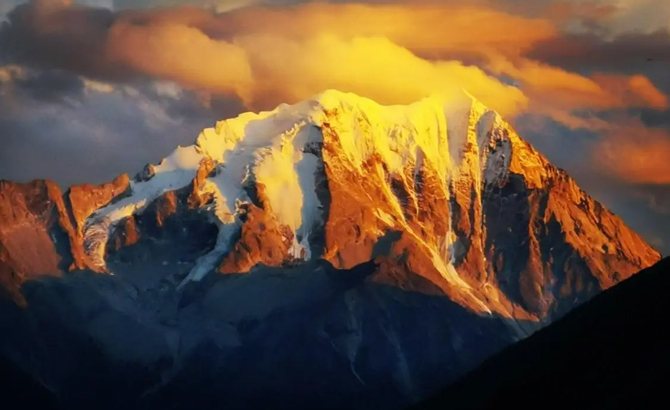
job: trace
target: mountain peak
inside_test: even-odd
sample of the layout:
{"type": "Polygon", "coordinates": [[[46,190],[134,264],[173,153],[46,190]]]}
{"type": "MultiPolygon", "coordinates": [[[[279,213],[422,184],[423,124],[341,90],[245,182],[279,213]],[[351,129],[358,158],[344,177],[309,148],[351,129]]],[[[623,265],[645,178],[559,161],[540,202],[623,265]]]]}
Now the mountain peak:
{"type": "Polygon", "coordinates": [[[85,190],[88,199],[66,197],[62,209],[68,208],[70,217],[58,217],[68,235],[74,267],[115,274],[127,269],[118,258],[145,238],[159,236],[166,244],[194,228],[202,237],[204,247],[178,258],[179,271],[186,276],[181,285],[200,280],[213,270],[224,273],[245,272],[258,263],[274,266],[322,258],[345,270],[376,257],[383,267],[372,280],[420,292],[443,294],[477,312],[535,320],[564,310],[659,260],[660,256],[625,224],[582,191],[570,177],[552,165],[496,113],[459,88],[450,95],[435,95],[408,105],[385,106],[354,94],[328,90],[294,105],[283,104],[271,111],[241,114],[202,131],[193,146],[179,147],[157,165],[150,165],[133,180],[85,190]],[[388,251],[378,254],[382,241],[388,251]]]}
{"type": "MultiPolygon", "coordinates": [[[[386,107],[369,98],[350,92],[345,92],[335,89],[328,89],[305,100],[317,102],[323,107],[329,109],[345,103],[351,105],[374,110],[386,107]]],[[[434,93],[412,103],[406,105],[412,105],[417,103],[429,101],[438,106],[449,107],[453,107],[466,105],[481,104],[476,98],[465,89],[461,87],[457,87],[448,92],[434,93]]],[[[395,107],[401,107],[405,105],[396,104],[395,107]]]]}

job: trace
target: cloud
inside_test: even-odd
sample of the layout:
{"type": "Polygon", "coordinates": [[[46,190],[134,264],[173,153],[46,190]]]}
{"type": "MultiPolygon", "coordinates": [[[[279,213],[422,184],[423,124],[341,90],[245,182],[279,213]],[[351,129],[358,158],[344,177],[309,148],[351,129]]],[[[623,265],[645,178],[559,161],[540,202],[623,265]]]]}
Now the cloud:
{"type": "Polygon", "coordinates": [[[324,89],[333,88],[365,95],[382,103],[407,103],[434,93],[449,93],[461,86],[469,90],[485,102],[503,113],[512,115],[524,108],[527,100],[519,90],[488,75],[479,68],[466,66],[454,61],[432,63],[419,58],[407,50],[382,37],[356,37],[349,40],[343,40],[335,36],[323,35],[301,42],[295,42],[269,35],[264,37],[239,38],[240,42],[248,52],[257,77],[255,101],[264,102],[267,107],[274,105],[279,101],[293,101],[307,97],[324,89]]]}
{"type": "Polygon", "coordinates": [[[344,39],[369,36],[386,38],[397,45],[409,49],[418,54],[429,55],[439,58],[455,51],[464,51],[484,54],[493,49],[510,54],[518,54],[540,40],[551,38],[556,34],[556,29],[551,22],[541,19],[517,16],[493,9],[464,3],[450,2],[434,4],[418,2],[410,7],[406,4],[383,4],[379,5],[314,3],[281,8],[275,7],[252,7],[219,16],[218,31],[214,35],[230,37],[241,35],[261,34],[285,37],[297,40],[320,34],[336,35],[344,39]]]}
{"type": "Polygon", "coordinates": [[[557,28],[547,19],[517,16],[493,9],[456,3],[448,6],[420,2],[411,8],[395,4],[368,5],[315,3],[279,7],[250,7],[227,13],[214,13],[193,7],[135,10],[117,12],[43,1],[19,7],[10,14],[10,23],[2,32],[6,47],[19,62],[65,69],[104,80],[127,81],[144,76],[175,81],[189,87],[238,96],[251,108],[268,108],[283,102],[296,102],[330,87],[359,93],[384,103],[405,103],[432,93],[445,93],[455,87],[463,87],[506,116],[512,117],[529,106],[572,126],[595,126],[571,115],[573,109],[605,109],[631,105],[656,108],[666,105],[665,96],[643,77],[587,77],[529,59],[524,56],[536,43],[557,37],[557,28]],[[512,77],[517,86],[506,85],[499,77],[512,77]],[[460,61],[477,61],[478,66],[460,61]]]}
{"type": "Polygon", "coordinates": [[[5,0],[1,2],[0,3],[0,23],[4,19],[7,13],[24,1],[20,0],[5,0]]]}
{"type": "MultiPolygon", "coordinates": [[[[44,66],[50,65],[109,80],[134,78],[145,75],[177,81],[190,87],[237,95],[251,106],[289,102],[304,98],[328,88],[340,88],[361,93],[388,102],[407,102],[434,92],[449,92],[446,88],[458,86],[481,92],[493,107],[511,115],[526,99],[515,89],[473,67],[466,67],[455,61],[427,62],[385,36],[372,35],[386,27],[395,27],[389,36],[405,39],[404,43],[424,44],[424,51],[466,47],[468,39],[456,28],[451,43],[430,42],[431,35],[412,41],[411,30],[427,24],[436,28],[438,23],[456,22],[466,14],[452,15],[444,11],[436,16],[428,9],[420,8],[404,17],[399,7],[381,7],[310,5],[298,10],[305,25],[290,24],[289,14],[276,15],[264,9],[256,10],[254,27],[269,26],[269,20],[286,32],[280,35],[262,30],[239,30],[230,36],[230,28],[246,26],[247,12],[216,15],[195,8],[131,11],[114,14],[106,10],[67,6],[44,5],[40,2],[22,6],[10,13],[10,23],[2,33],[8,47],[19,61],[44,66]],[[366,16],[372,17],[360,36],[357,28],[366,16]],[[305,36],[312,28],[310,20],[325,27],[305,36]],[[395,25],[387,25],[389,19],[397,19],[395,25]],[[268,101],[267,89],[275,99],[268,101]],[[348,72],[348,79],[336,74],[348,72]],[[351,22],[342,25],[341,18],[351,22]]],[[[520,34],[505,43],[491,32],[483,31],[482,42],[507,49],[525,37],[520,34]]],[[[498,16],[482,11],[480,19],[493,21],[498,16]]],[[[529,23],[532,29],[539,24],[529,23]]]]}
{"type": "Polygon", "coordinates": [[[4,85],[9,84],[13,82],[18,79],[23,78],[24,74],[24,70],[21,66],[15,65],[8,65],[4,66],[0,66],[0,84],[4,85]]]}
{"type": "Polygon", "coordinates": [[[663,129],[649,128],[640,123],[624,126],[618,126],[613,128],[600,143],[596,144],[593,153],[593,159],[597,166],[602,167],[601,171],[628,183],[641,184],[670,184],[670,133],[663,129]]]}
{"type": "Polygon", "coordinates": [[[41,0],[18,6],[8,14],[9,22],[4,24],[0,30],[0,48],[5,61],[9,60],[19,63],[26,62],[38,67],[63,69],[96,77],[113,80],[128,79],[138,75],[125,64],[116,62],[106,57],[108,29],[114,24],[115,14],[109,10],[102,8],[92,8],[72,5],[66,0],[41,0]]]}
{"type": "Polygon", "coordinates": [[[622,34],[610,39],[606,39],[592,33],[577,35],[567,35],[541,40],[534,44],[534,48],[528,53],[528,57],[567,69],[580,71],[597,69],[602,71],[607,70],[613,71],[628,72],[631,68],[640,67],[644,68],[656,63],[670,63],[670,33],[667,29],[649,33],[641,33],[637,32],[622,34]]]}
{"type": "Polygon", "coordinates": [[[609,29],[612,34],[614,35],[626,32],[651,33],[660,29],[665,30],[670,30],[670,3],[666,1],[650,0],[605,0],[605,2],[612,4],[616,7],[616,11],[606,18],[603,22],[609,29]]]}
{"type": "MultiPolygon", "coordinates": [[[[294,102],[330,88],[359,93],[386,103],[406,103],[433,93],[447,92],[456,87],[464,87],[505,114],[511,115],[524,107],[526,99],[518,90],[505,84],[476,67],[467,67],[456,61],[426,61],[404,46],[414,44],[424,52],[471,48],[467,35],[451,36],[450,44],[435,42],[429,34],[420,39],[412,38],[411,31],[419,26],[460,21],[465,14],[436,14],[431,10],[420,10],[407,16],[400,7],[371,8],[361,6],[337,6],[311,5],[293,10],[245,9],[240,12],[214,16],[195,9],[165,10],[159,12],[126,14],[124,22],[116,24],[110,31],[110,54],[143,72],[181,82],[190,86],[224,92],[233,92],[253,107],[270,108],[282,102],[294,102]],[[392,27],[393,33],[384,33],[384,27],[392,27]],[[395,25],[386,24],[391,20],[396,21],[395,25]]],[[[479,37],[479,41],[511,46],[516,40],[501,41],[491,32],[479,37]]],[[[484,19],[495,20],[488,14],[482,14],[484,19]]],[[[530,40],[519,34],[518,39],[530,40]]],[[[454,33],[463,31],[456,27],[454,33]]]]}
{"type": "Polygon", "coordinates": [[[2,33],[8,48],[19,61],[45,66],[53,66],[108,80],[129,80],[146,76],[176,81],[186,86],[240,97],[250,109],[269,108],[283,102],[294,102],[331,87],[358,93],[385,103],[405,103],[433,93],[447,93],[454,87],[466,88],[486,103],[512,119],[528,106],[573,127],[596,127],[600,124],[575,117],[571,112],[576,109],[600,110],[631,105],[662,109],[667,103],[665,96],[644,77],[587,77],[529,59],[524,56],[538,43],[559,36],[554,23],[547,19],[517,16],[498,10],[454,2],[447,7],[443,4],[419,3],[410,8],[396,4],[300,4],[282,7],[249,7],[227,13],[218,14],[192,7],[168,8],[157,10],[129,10],[117,13],[106,10],[38,2],[17,8],[9,17],[11,22],[2,33]],[[516,86],[505,84],[500,77],[512,77],[516,86]]]}
{"type": "MultiPolygon", "coordinates": [[[[661,112],[668,109],[667,93],[656,85],[663,72],[653,71],[653,79],[636,71],[624,73],[558,64],[557,59],[606,63],[608,56],[623,65],[623,57],[616,56],[617,46],[632,55],[641,53],[634,45],[642,38],[656,41],[646,49],[662,59],[668,33],[628,34],[604,40],[596,29],[578,35],[561,32],[575,19],[585,26],[601,24],[624,10],[621,2],[544,1],[522,8],[512,1],[415,1],[410,8],[401,2],[319,2],[285,1],[264,7],[265,1],[198,1],[193,4],[237,10],[220,13],[194,6],[112,10],[74,5],[65,0],[42,0],[16,7],[0,32],[0,47],[13,62],[65,70],[91,78],[122,83],[150,79],[172,80],[187,88],[241,98],[247,109],[267,109],[283,102],[291,103],[330,88],[355,92],[386,103],[406,103],[433,93],[447,93],[456,86],[466,88],[481,100],[513,121],[519,113],[547,116],[573,129],[607,130],[608,124],[598,114],[608,110],[642,109],[661,112]]],[[[112,6],[121,9],[129,4],[116,0],[112,6]]],[[[156,1],[146,0],[136,4],[149,7],[156,1]]]]}
{"type": "Polygon", "coordinates": [[[670,215],[670,185],[655,185],[651,186],[642,186],[636,193],[639,197],[646,198],[651,209],[657,213],[666,216],[670,215]]]}
{"type": "Polygon", "coordinates": [[[113,2],[115,9],[135,9],[139,8],[168,7],[175,7],[185,5],[201,7],[219,12],[224,12],[254,5],[263,4],[282,3],[282,1],[272,0],[114,0],[113,2]]]}
{"type": "Polygon", "coordinates": [[[225,93],[235,94],[244,98],[253,83],[252,74],[245,50],[232,43],[212,39],[199,30],[180,23],[162,22],[148,26],[139,25],[132,22],[120,21],[113,25],[108,32],[106,54],[108,60],[130,67],[144,74],[176,81],[198,88],[206,88],[225,93]]]}
{"type": "Polygon", "coordinates": [[[648,184],[637,185],[631,184],[627,184],[614,187],[607,202],[615,204],[614,209],[629,225],[666,256],[670,256],[670,218],[670,185],[648,184]]]}
{"type": "Polygon", "coordinates": [[[125,172],[133,174],[150,162],[154,163],[171,152],[176,146],[192,144],[202,128],[213,126],[219,118],[237,114],[242,109],[238,101],[213,99],[209,107],[203,106],[200,96],[171,84],[153,83],[132,86],[101,83],[60,72],[23,69],[19,67],[0,67],[0,178],[25,181],[37,178],[50,178],[65,187],[77,183],[100,183],[108,181],[125,172]],[[49,96],[57,90],[40,88],[41,84],[52,86],[54,75],[61,79],[55,82],[66,90],[58,100],[49,96]]]}
{"type": "Polygon", "coordinates": [[[670,185],[630,185],[621,187],[611,194],[612,198],[609,202],[616,205],[614,211],[623,218],[629,226],[639,233],[665,256],[670,256],[670,219],[670,185]]]}

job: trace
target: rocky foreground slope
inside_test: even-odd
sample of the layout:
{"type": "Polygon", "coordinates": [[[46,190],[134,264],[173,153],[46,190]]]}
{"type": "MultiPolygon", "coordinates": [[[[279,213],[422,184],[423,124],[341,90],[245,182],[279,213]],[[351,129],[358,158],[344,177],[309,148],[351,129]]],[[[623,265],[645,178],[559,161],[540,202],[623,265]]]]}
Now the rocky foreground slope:
{"type": "MultiPolygon", "coordinates": [[[[183,386],[197,374],[207,375],[198,385],[203,397],[243,404],[262,391],[283,397],[291,386],[280,379],[306,383],[320,378],[324,384],[301,397],[308,403],[323,405],[323,397],[368,397],[355,407],[396,406],[421,398],[445,381],[451,380],[493,352],[513,342],[657,260],[661,256],[614,215],[579,189],[573,180],[522,140],[503,119],[466,93],[425,99],[412,105],[385,107],[355,95],[330,90],[309,100],[268,112],[244,114],[203,131],[193,146],[179,148],[158,165],[149,165],[132,180],[125,175],[103,186],[75,186],[62,193],[52,182],[0,183],[0,283],[19,307],[4,310],[13,336],[3,341],[3,348],[53,384],[71,400],[84,400],[82,390],[59,373],[108,368],[108,378],[119,377],[122,400],[159,402],[163,386],[183,386]],[[363,269],[366,274],[343,286],[344,273],[363,269]],[[61,356],[81,342],[77,360],[61,356]],[[212,393],[214,379],[230,388],[212,393]],[[266,380],[257,375],[282,374],[266,380]]],[[[91,400],[111,395],[108,382],[90,381],[91,400]]]]}

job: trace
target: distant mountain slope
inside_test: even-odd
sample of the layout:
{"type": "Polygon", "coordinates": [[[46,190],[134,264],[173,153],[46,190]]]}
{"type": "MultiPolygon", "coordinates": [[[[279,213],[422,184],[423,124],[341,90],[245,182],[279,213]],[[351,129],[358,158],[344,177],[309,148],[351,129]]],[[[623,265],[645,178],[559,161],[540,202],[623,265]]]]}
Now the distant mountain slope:
{"type": "Polygon", "coordinates": [[[420,410],[495,409],[507,408],[532,409],[545,407],[565,409],[587,408],[594,409],[644,409],[657,408],[667,401],[670,366],[669,326],[670,322],[670,257],[602,293],[553,324],[491,358],[471,373],[416,409],[420,410]]]}
{"type": "Polygon", "coordinates": [[[527,334],[522,328],[532,329],[538,323],[519,323],[503,318],[477,315],[444,297],[407,291],[368,280],[377,272],[378,265],[371,261],[347,270],[335,269],[328,261],[316,260],[299,266],[279,268],[257,266],[245,275],[212,274],[200,282],[192,282],[178,291],[175,284],[164,282],[160,288],[142,292],[122,277],[81,272],[61,278],[46,278],[23,285],[26,306],[0,310],[0,349],[23,360],[23,364],[56,392],[69,409],[124,410],[194,410],[399,409],[422,398],[471,369],[486,358],[527,334]]]}

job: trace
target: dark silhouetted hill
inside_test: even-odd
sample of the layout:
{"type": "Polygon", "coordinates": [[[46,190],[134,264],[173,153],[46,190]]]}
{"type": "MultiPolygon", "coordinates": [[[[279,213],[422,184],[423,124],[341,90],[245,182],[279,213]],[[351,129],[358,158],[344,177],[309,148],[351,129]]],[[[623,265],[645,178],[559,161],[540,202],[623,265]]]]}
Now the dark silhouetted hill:
{"type": "Polygon", "coordinates": [[[51,392],[5,357],[0,354],[0,394],[1,402],[0,407],[4,410],[26,409],[28,408],[44,410],[64,410],[56,398],[51,392]]]}
{"type": "Polygon", "coordinates": [[[638,409],[659,408],[667,397],[670,366],[670,350],[668,332],[670,305],[670,257],[658,263],[599,295],[567,315],[562,319],[486,361],[474,371],[418,407],[417,410],[441,409],[546,408],[569,409],[585,408],[596,409],[638,409]]]}

